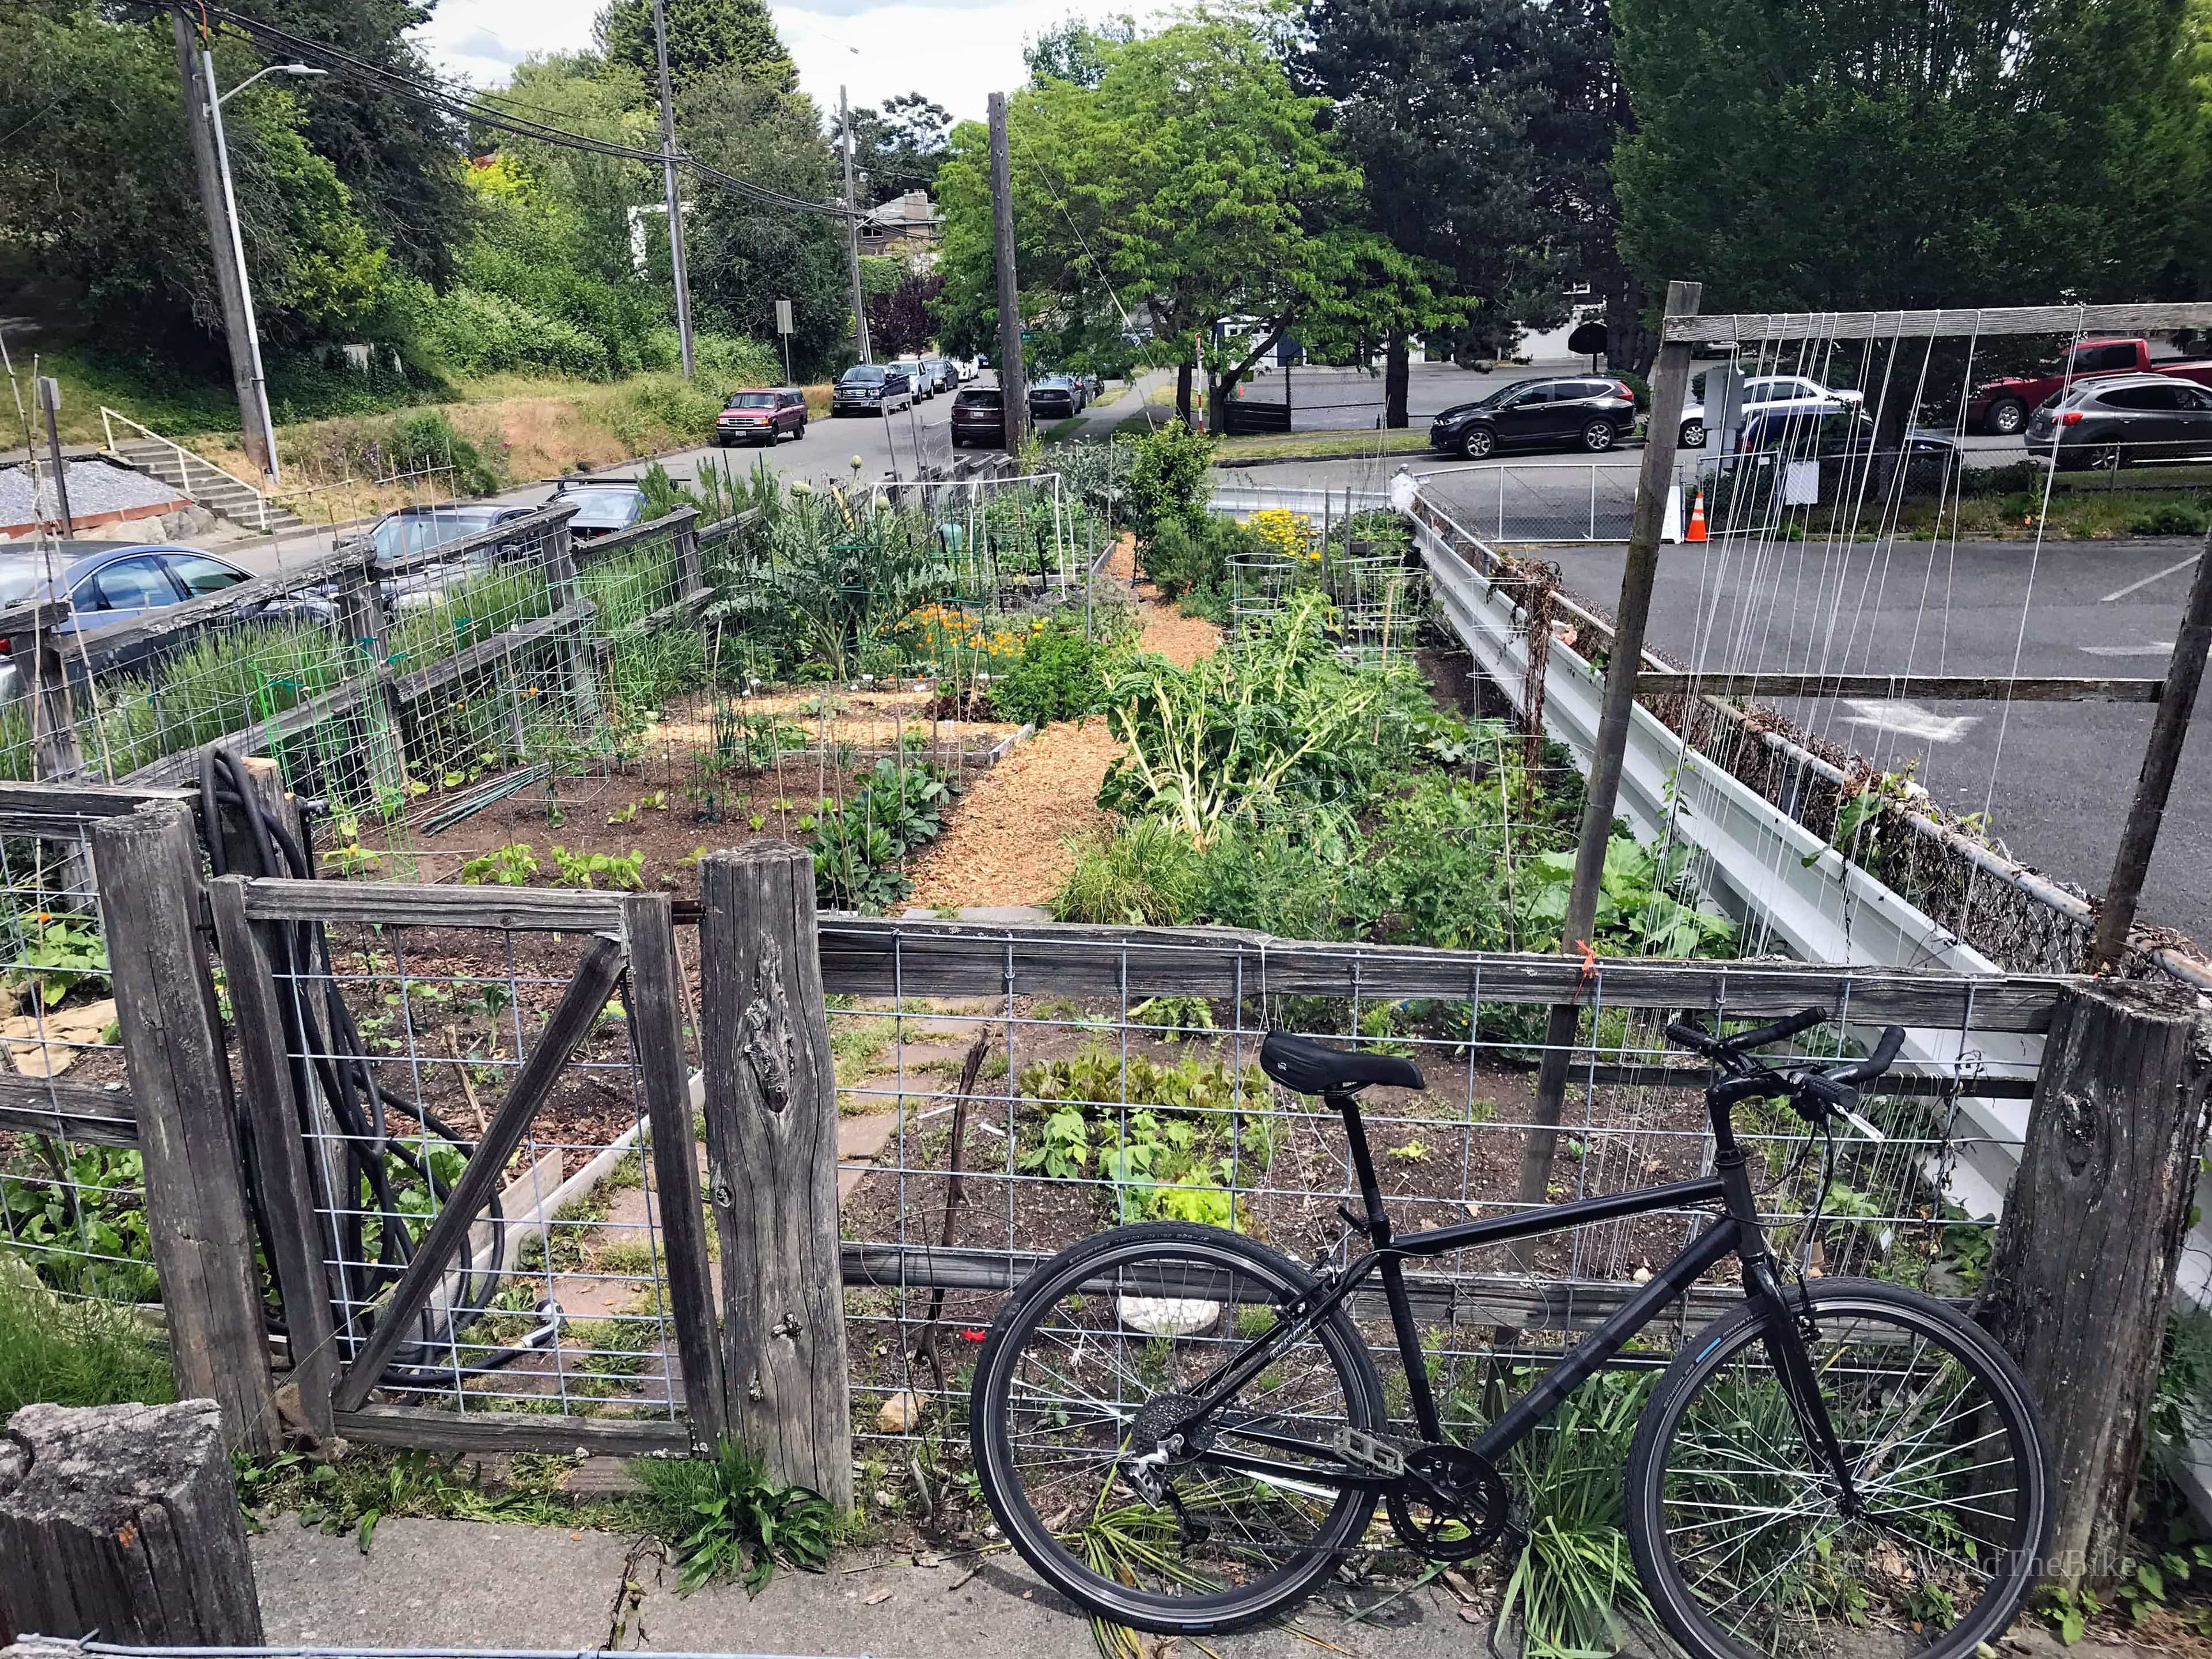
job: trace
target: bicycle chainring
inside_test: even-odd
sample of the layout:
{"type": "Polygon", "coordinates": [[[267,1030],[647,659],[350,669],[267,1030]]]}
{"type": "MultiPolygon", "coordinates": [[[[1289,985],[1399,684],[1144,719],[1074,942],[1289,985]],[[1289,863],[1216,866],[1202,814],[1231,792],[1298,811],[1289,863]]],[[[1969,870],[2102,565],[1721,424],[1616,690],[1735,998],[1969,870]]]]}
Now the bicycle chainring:
{"type": "Polygon", "coordinates": [[[1385,1507],[1393,1528],[1408,1548],[1432,1561],[1454,1562],[1468,1559],[1488,1550],[1505,1533],[1510,1513],[1510,1494],[1501,1474],[1487,1460],[1462,1447],[1434,1443],[1405,1446],[1406,1478],[1388,1492],[1385,1507]]]}

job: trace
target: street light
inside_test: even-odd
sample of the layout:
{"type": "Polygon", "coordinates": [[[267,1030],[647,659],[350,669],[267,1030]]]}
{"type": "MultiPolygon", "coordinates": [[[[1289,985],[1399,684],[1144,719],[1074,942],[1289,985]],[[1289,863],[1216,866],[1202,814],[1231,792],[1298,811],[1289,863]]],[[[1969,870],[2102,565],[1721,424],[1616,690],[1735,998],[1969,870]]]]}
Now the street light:
{"type": "Polygon", "coordinates": [[[296,77],[320,77],[329,72],[299,64],[270,65],[224,94],[218,91],[211,54],[204,44],[200,53],[208,117],[212,131],[250,353],[252,389],[264,441],[268,482],[278,482],[280,471],[255,315],[221,110],[227,99],[266,76],[274,74],[296,77]]]}

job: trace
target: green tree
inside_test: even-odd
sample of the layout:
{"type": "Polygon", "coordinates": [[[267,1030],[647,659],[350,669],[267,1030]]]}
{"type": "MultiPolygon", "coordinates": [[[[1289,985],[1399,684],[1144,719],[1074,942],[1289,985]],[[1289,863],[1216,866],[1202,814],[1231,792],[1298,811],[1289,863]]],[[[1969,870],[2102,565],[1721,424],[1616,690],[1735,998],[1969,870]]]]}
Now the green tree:
{"type": "MultiPolygon", "coordinates": [[[[341,73],[289,87],[297,102],[299,134],[310,149],[328,160],[373,241],[385,246],[404,270],[442,287],[453,275],[453,258],[468,240],[469,196],[460,175],[460,123],[403,97],[367,74],[341,73]]],[[[411,0],[238,0],[238,10],[295,33],[325,42],[391,75],[420,79],[433,73],[428,62],[406,33],[422,24],[428,7],[411,0]]]]}
{"type": "Polygon", "coordinates": [[[1913,0],[1879,0],[1841,9],[1801,0],[1711,0],[1690,9],[1662,0],[1613,0],[1620,64],[1638,123],[1615,154],[1624,254],[1648,286],[1681,275],[1704,278],[1705,309],[1844,309],[1980,306],[2142,297],[2185,281],[2187,226],[2201,215],[2206,156],[2191,137],[2183,0],[2111,0],[2099,6],[1972,0],[1930,9],[1913,0]]]}
{"type": "MultiPolygon", "coordinates": [[[[1249,18],[1202,13],[1146,38],[1103,48],[1108,63],[1095,88],[1053,78],[1009,100],[1018,260],[1025,315],[1092,318],[1150,317],[1164,353],[1178,365],[1178,407],[1188,422],[1203,343],[1209,424],[1218,431],[1230,391],[1294,323],[1340,301],[1371,238],[1346,226],[1360,179],[1319,126],[1322,101],[1295,92],[1271,40],[1249,18]]],[[[952,155],[940,173],[951,319],[957,330],[973,331],[988,307],[993,260],[986,132],[972,122],[955,131],[952,155]]]]}
{"type": "Polygon", "coordinates": [[[1126,13],[1091,23],[1072,13],[1057,24],[1024,42],[1023,54],[1035,86],[1055,80],[1094,88],[1104,76],[1109,52],[1136,39],[1135,20],[1126,13]]]}
{"type": "Polygon", "coordinates": [[[949,112],[919,91],[888,99],[878,109],[864,107],[851,111],[858,189],[862,201],[872,207],[915,190],[934,191],[938,173],[948,151],[949,112]]]}
{"type": "MultiPolygon", "coordinates": [[[[833,368],[850,337],[850,307],[842,223],[828,216],[765,205],[709,185],[687,186],[694,200],[687,222],[693,294],[702,313],[732,332],[773,340],[776,299],[793,302],[793,367],[804,374],[833,368]]],[[[813,103],[805,95],[776,91],[733,68],[698,80],[678,100],[678,132],[686,150],[736,177],[806,199],[825,201],[834,195],[839,165],[813,103]]]]}
{"type": "MultiPolygon", "coordinates": [[[[665,18],[672,86],[679,92],[703,76],[732,68],[773,91],[789,94],[797,88],[797,71],[779,36],[766,0],[665,0],[665,18]]],[[[635,71],[647,88],[656,84],[657,67],[652,0],[614,0],[596,20],[599,46],[609,61],[635,71]]]]}

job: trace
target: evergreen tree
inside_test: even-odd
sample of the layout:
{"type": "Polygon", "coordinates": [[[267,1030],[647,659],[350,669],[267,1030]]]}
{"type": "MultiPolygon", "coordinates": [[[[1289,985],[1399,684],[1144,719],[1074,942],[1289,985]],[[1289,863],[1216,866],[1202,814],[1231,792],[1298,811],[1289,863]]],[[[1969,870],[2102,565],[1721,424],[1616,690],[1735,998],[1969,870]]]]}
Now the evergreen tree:
{"type": "MultiPolygon", "coordinates": [[[[663,0],[672,87],[679,93],[701,77],[732,67],[773,92],[789,93],[797,89],[797,71],[778,34],[766,0],[663,0]]],[[[614,0],[598,17],[599,46],[609,60],[638,72],[648,90],[657,85],[657,59],[652,0],[614,0]]]]}

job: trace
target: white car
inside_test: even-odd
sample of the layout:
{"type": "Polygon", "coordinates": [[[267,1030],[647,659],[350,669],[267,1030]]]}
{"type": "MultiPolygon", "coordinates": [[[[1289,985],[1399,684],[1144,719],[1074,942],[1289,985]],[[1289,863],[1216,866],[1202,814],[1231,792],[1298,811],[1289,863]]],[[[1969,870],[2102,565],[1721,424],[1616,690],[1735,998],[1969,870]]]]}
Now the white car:
{"type": "Polygon", "coordinates": [[[935,389],[932,375],[926,371],[923,360],[918,355],[896,357],[888,367],[891,371],[906,374],[915,401],[927,400],[934,396],[935,389]]]}
{"type": "MultiPolygon", "coordinates": [[[[1849,390],[1832,390],[1807,377],[1769,374],[1746,378],[1744,406],[1745,415],[1773,411],[1823,416],[1863,403],[1863,393],[1849,390]]],[[[1701,449],[1708,441],[1703,401],[1705,374],[1701,373],[1692,379],[1691,400],[1685,405],[1678,439],[1681,448],[1701,449]]]]}

